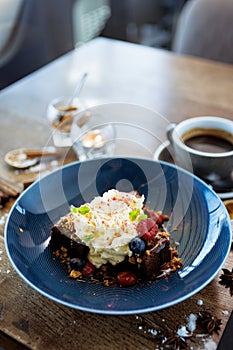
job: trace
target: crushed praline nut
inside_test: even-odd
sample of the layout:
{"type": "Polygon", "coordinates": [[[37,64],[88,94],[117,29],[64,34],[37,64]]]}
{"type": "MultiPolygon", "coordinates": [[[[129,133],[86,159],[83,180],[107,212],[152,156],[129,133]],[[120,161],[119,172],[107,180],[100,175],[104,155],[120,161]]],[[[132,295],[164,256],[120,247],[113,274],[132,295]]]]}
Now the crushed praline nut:
{"type": "Polygon", "coordinates": [[[73,270],[70,271],[69,277],[76,279],[78,278],[82,278],[82,273],[79,271],[73,269],[73,270]]]}
{"type": "Polygon", "coordinates": [[[130,257],[129,257],[128,261],[130,262],[128,263],[135,264],[136,264],[135,258],[136,257],[132,256],[130,257]]]}
{"type": "Polygon", "coordinates": [[[171,270],[174,272],[181,268],[182,266],[181,259],[176,257],[177,256],[174,256],[170,263],[171,270]]]}
{"type": "Polygon", "coordinates": [[[62,217],[61,218],[59,222],[59,223],[62,227],[67,229],[71,231],[74,231],[75,229],[74,223],[74,219],[72,215],[70,214],[67,215],[62,217]]]}
{"type": "Polygon", "coordinates": [[[68,252],[67,248],[66,248],[62,246],[59,250],[54,251],[53,253],[55,256],[55,257],[59,258],[61,263],[67,263],[70,259],[68,255],[68,252]]]}

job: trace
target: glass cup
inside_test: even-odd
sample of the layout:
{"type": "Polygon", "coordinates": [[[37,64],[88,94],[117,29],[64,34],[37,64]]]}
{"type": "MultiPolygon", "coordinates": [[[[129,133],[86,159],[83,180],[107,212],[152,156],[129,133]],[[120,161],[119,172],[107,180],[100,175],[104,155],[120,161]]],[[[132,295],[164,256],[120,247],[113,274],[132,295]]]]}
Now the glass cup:
{"type": "Polygon", "coordinates": [[[91,112],[87,110],[80,113],[74,120],[71,130],[71,137],[73,148],[79,159],[81,161],[94,158],[112,156],[114,152],[115,146],[115,137],[116,139],[115,129],[114,125],[110,124],[105,120],[103,116],[91,112]]]}
{"type": "Polygon", "coordinates": [[[59,97],[52,100],[49,104],[47,108],[47,118],[49,122],[52,129],[53,135],[52,133],[54,145],[57,147],[72,147],[72,141],[70,135],[71,127],[74,119],[77,114],[82,110],[84,110],[84,106],[83,102],[81,102],[79,98],[74,98],[71,105],[67,105],[69,104],[70,97],[59,97]]]}

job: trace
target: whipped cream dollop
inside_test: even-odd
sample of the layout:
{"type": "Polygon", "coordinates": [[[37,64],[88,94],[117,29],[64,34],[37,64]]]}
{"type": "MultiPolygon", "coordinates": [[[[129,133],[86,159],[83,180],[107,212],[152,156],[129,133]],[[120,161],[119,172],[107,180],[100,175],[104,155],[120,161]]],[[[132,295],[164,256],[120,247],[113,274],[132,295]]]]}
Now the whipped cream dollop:
{"type": "Polygon", "coordinates": [[[113,189],[104,193],[103,196],[95,197],[90,203],[86,203],[78,208],[72,206],[71,211],[74,218],[75,230],[76,234],[81,241],[87,245],[90,249],[88,258],[97,268],[108,262],[114,265],[123,261],[126,256],[131,256],[132,252],[129,248],[129,243],[134,237],[138,236],[137,227],[138,222],[145,216],[143,210],[144,196],[137,196],[133,193],[120,192],[120,191],[113,189]]]}

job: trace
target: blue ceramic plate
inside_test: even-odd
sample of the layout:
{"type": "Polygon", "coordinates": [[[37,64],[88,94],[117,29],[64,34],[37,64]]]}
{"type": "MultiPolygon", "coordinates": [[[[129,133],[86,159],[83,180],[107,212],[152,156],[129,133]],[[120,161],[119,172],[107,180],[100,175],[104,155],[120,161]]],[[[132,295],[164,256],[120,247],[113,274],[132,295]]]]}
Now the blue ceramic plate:
{"type": "Polygon", "coordinates": [[[202,181],[185,171],[167,163],[143,159],[131,158],[116,158],[112,159],[99,159],[68,165],[48,175],[28,188],[18,199],[12,209],[8,218],[5,231],[5,241],[7,252],[12,264],[21,277],[31,286],[46,297],[67,306],[85,311],[106,314],[129,314],[152,311],[162,309],[183,301],[196,293],[208,284],[215,276],[223,264],[228,254],[231,242],[230,222],[225,208],[218,196],[202,181]],[[107,287],[91,283],[79,282],[68,277],[65,269],[58,261],[53,259],[53,255],[49,248],[50,228],[60,217],[69,212],[69,205],[73,204],[77,206],[112,188],[116,188],[123,191],[137,190],[146,197],[146,205],[152,209],[160,210],[171,217],[167,224],[167,229],[179,243],[178,250],[183,263],[183,269],[166,279],[156,281],[150,285],[127,287],[129,288],[107,287]]]}

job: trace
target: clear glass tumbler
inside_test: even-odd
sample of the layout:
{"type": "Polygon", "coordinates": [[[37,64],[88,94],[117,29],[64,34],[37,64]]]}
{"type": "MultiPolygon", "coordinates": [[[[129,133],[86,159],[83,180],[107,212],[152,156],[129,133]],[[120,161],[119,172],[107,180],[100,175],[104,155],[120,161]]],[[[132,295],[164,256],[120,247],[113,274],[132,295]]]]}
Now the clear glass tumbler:
{"type": "Polygon", "coordinates": [[[103,116],[91,112],[87,110],[80,113],[76,116],[72,125],[71,132],[71,137],[73,148],[79,159],[81,161],[88,159],[98,158],[99,157],[112,156],[114,152],[115,146],[115,141],[116,137],[114,125],[108,123],[103,116]]]}
{"type": "Polygon", "coordinates": [[[57,147],[71,147],[72,145],[70,134],[72,124],[75,117],[80,111],[84,110],[84,106],[83,102],[81,102],[79,98],[73,98],[71,106],[69,103],[70,97],[59,97],[52,100],[49,104],[47,108],[47,118],[51,126],[54,145],[57,147]]]}

